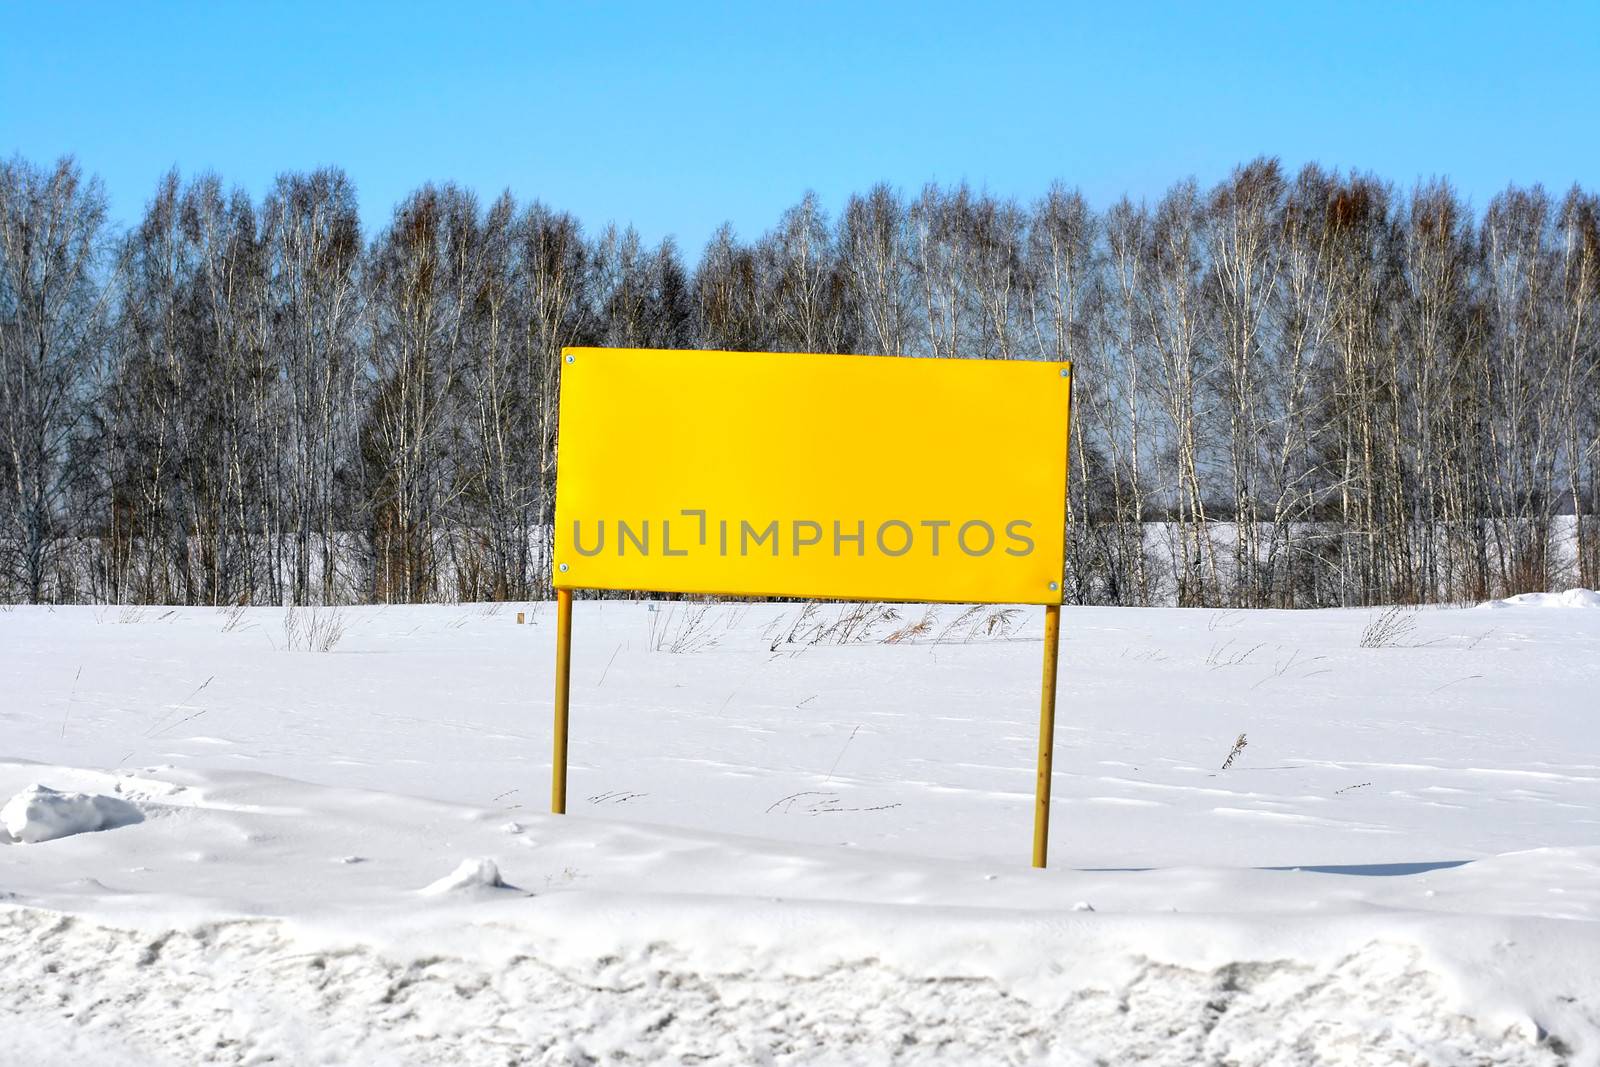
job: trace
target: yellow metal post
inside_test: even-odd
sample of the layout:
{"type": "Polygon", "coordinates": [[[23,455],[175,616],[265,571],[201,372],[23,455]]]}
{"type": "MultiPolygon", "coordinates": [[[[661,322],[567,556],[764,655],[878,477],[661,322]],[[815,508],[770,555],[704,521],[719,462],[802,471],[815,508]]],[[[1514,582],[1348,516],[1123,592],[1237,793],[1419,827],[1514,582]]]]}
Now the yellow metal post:
{"type": "Polygon", "coordinates": [[[1038,755],[1033,853],[1033,867],[1043,868],[1047,865],[1051,787],[1059,641],[1060,605],[1046,605],[1045,610],[1045,625],[1038,755]]]}
{"type": "Polygon", "coordinates": [[[566,813],[568,743],[568,723],[571,647],[572,589],[557,589],[557,621],[552,780],[552,812],[558,814],[566,813]]]}

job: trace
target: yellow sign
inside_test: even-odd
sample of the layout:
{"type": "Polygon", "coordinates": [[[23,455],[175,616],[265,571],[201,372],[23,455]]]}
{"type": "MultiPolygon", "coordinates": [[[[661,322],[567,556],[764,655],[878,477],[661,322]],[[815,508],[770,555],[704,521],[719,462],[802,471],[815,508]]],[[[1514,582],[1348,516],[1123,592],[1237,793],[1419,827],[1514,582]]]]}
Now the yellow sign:
{"type": "Polygon", "coordinates": [[[562,372],[553,576],[555,587],[838,599],[1057,604],[1061,602],[1071,376],[1068,363],[855,356],[579,348],[565,351],[562,372]]]}
{"type": "Polygon", "coordinates": [[[584,588],[806,598],[1044,604],[1045,632],[1033,850],[1035,867],[1047,862],[1064,536],[1071,370],[1069,364],[821,355],[578,348],[564,352],[554,548],[557,617],[551,811],[566,812],[573,590],[584,588]]]}

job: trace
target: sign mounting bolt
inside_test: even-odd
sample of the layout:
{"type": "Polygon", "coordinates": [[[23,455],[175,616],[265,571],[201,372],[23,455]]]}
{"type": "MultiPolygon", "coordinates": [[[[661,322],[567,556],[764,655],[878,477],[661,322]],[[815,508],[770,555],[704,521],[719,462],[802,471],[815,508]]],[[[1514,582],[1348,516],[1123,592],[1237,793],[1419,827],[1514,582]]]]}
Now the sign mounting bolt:
{"type": "MultiPolygon", "coordinates": [[[[1054,581],[1049,583],[1048,588],[1052,591],[1056,591],[1058,588],[1058,583],[1054,581]]],[[[565,567],[563,564],[563,570],[565,567]]]]}
{"type": "Polygon", "coordinates": [[[571,364],[575,362],[575,357],[571,355],[567,355],[565,358],[565,363],[571,364]]]}
{"type": "Polygon", "coordinates": [[[562,572],[567,572],[570,566],[566,563],[560,563],[558,569],[562,572]]]}

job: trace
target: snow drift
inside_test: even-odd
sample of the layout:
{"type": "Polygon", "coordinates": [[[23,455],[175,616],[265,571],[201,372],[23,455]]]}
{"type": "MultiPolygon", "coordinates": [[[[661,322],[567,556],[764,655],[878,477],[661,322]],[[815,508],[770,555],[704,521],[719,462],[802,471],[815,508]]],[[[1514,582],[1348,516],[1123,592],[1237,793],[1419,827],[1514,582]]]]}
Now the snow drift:
{"type": "Polygon", "coordinates": [[[1573,588],[1560,593],[1527,593],[1485,603],[1479,606],[1493,609],[1515,607],[1560,608],[1600,608],[1600,592],[1581,588],[1573,588]]]}
{"type": "Polygon", "coordinates": [[[110,796],[57,791],[43,785],[36,784],[12,797],[0,810],[0,824],[13,842],[34,844],[74,835],[126,826],[142,821],[143,815],[137,808],[123,800],[110,796]]]}

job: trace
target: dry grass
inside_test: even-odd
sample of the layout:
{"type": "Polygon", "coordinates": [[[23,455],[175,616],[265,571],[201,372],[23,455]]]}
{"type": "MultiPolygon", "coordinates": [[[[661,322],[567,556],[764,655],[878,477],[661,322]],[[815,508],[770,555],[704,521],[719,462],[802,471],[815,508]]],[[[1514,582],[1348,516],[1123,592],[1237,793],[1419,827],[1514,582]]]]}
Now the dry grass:
{"type": "Polygon", "coordinates": [[[222,628],[222,633],[231,633],[241,628],[245,622],[245,616],[249,605],[242,598],[239,602],[217,609],[222,613],[224,620],[222,628]]]}
{"type": "Polygon", "coordinates": [[[650,650],[681,654],[697,652],[714,646],[719,639],[713,631],[713,622],[708,605],[667,605],[664,610],[658,605],[650,604],[647,613],[647,639],[650,650]]]}
{"type": "Polygon", "coordinates": [[[952,634],[965,629],[970,633],[970,628],[980,623],[979,617],[983,610],[980,606],[974,605],[967,608],[953,621],[946,625],[935,640],[936,643],[949,643],[952,634]]]}
{"type": "Polygon", "coordinates": [[[928,606],[914,619],[902,619],[901,609],[889,604],[864,602],[842,605],[832,619],[824,618],[819,603],[804,604],[791,619],[781,616],[762,633],[770,639],[769,650],[775,652],[785,645],[851,644],[875,641],[891,645],[969,643],[978,640],[1002,640],[1014,636],[1025,617],[1017,607],[978,605],[968,607],[940,630],[938,609],[928,606]]]}
{"type": "Polygon", "coordinates": [[[915,641],[931,633],[937,618],[936,612],[929,607],[919,619],[907,622],[887,635],[882,642],[888,644],[898,644],[915,641]]]}
{"type": "Polygon", "coordinates": [[[1206,660],[1206,665],[1213,670],[1247,664],[1252,656],[1264,646],[1265,641],[1249,647],[1235,647],[1235,639],[1231,638],[1224,642],[1214,644],[1206,660]]]}
{"type": "Polygon", "coordinates": [[[1401,646],[1410,644],[1409,639],[1416,629],[1415,608],[1396,604],[1369,620],[1360,638],[1360,647],[1369,649],[1401,646]]]}
{"type": "Polygon", "coordinates": [[[870,641],[882,626],[898,621],[900,617],[897,607],[879,603],[858,603],[842,605],[832,620],[822,619],[820,604],[808,603],[801,607],[792,623],[786,629],[780,623],[777,634],[770,643],[769,650],[776,652],[783,645],[851,644],[870,641]]]}
{"type": "Polygon", "coordinates": [[[871,639],[875,630],[882,625],[896,621],[900,618],[898,609],[884,604],[861,603],[842,607],[833,623],[823,629],[813,643],[826,643],[843,644],[864,642],[871,639]]]}
{"type": "Polygon", "coordinates": [[[284,632],[287,648],[295,651],[331,652],[340,642],[345,634],[347,623],[340,609],[336,607],[298,607],[292,604],[286,604],[284,610],[284,632]]]}

